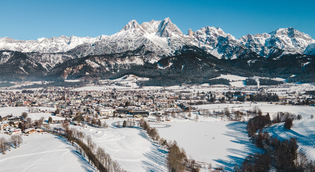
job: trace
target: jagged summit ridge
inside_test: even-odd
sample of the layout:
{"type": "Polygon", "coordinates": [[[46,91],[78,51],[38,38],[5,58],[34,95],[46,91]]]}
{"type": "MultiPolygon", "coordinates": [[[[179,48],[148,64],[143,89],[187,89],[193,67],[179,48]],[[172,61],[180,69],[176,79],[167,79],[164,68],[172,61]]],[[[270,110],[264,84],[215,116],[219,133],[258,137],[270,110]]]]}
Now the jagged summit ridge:
{"type": "Polygon", "coordinates": [[[286,54],[303,54],[308,45],[314,42],[314,40],[307,34],[301,32],[291,27],[287,28],[280,28],[276,30],[269,33],[258,34],[252,35],[249,34],[244,36],[239,39],[239,42],[247,48],[250,49],[260,55],[265,57],[269,57],[276,49],[284,50],[283,55],[286,54]]]}
{"type": "Polygon", "coordinates": [[[140,28],[140,26],[136,20],[132,20],[122,29],[126,31],[127,30],[133,29],[140,28]]]}
{"type": "Polygon", "coordinates": [[[64,36],[48,38],[40,38],[36,40],[24,41],[16,40],[5,37],[0,39],[0,50],[7,50],[24,52],[51,53],[72,53],[74,57],[83,57],[87,55],[98,55],[116,53],[134,50],[144,45],[149,51],[153,51],[162,56],[167,56],[172,55],[184,45],[193,45],[203,49],[218,58],[233,59],[238,58],[244,54],[253,52],[259,55],[267,58],[276,52],[283,51],[281,55],[288,54],[300,54],[313,52],[313,46],[309,46],[315,42],[310,36],[291,27],[278,29],[269,33],[255,34],[253,35],[249,34],[244,36],[237,40],[233,35],[224,32],[221,28],[210,27],[208,26],[195,31],[190,30],[187,36],[168,18],[163,19],[165,20],[159,21],[153,20],[149,22],[144,22],[140,25],[136,20],[132,20],[125,25],[120,31],[115,34],[109,36],[103,35],[94,38],[86,37],[78,37],[74,36],[68,37],[64,36]]]}
{"type": "Polygon", "coordinates": [[[89,37],[79,37],[73,36],[69,37],[65,36],[59,36],[61,37],[42,38],[36,39],[38,40],[33,40],[23,41],[5,37],[4,38],[0,38],[0,50],[8,50],[24,52],[35,52],[48,53],[52,53],[65,52],[74,48],[78,46],[79,45],[87,43],[92,43],[100,39],[100,37],[93,38],[89,37]]]}
{"type": "Polygon", "coordinates": [[[156,35],[162,37],[171,37],[177,35],[182,36],[183,34],[181,30],[174,24],[173,24],[169,18],[167,18],[160,22],[160,23],[158,27],[158,31],[157,31],[156,35]]]}

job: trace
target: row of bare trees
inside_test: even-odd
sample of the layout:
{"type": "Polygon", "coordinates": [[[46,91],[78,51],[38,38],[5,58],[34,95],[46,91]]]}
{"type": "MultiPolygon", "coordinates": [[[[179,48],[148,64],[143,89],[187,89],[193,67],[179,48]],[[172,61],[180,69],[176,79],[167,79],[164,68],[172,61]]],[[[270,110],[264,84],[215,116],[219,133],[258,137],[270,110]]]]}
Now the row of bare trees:
{"type": "MultiPolygon", "coordinates": [[[[127,127],[131,128],[135,127],[136,123],[134,119],[126,119],[128,120],[124,120],[122,126],[123,128],[127,127]]],[[[119,128],[121,127],[120,121],[118,121],[116,127],[119,128]]]]}
{"type": "Polygon", "coordinates": [[[8,140],[4,139],[6,138],[1,137],[0,140],[0,149],[2,153],[2,154],[6,154],[4,153],[9,149],[10,151],[12,146],[14,146],[15,149],[19,147],[20,147],[21,143],[22,145],[23,140],[21,136],[19,135],[11,135],[11,138],[8,140]]]}
{"type": "Polygon", "coordinates": [[[150,125],[142,118],[140,121],[140,128],[141,126],[144,131],[145,129],[147,133],[151,138],[152,140],[157,142],[158,143],[163,147],[168,149],[169,151],[167,157],[167,166],[169,171],[172,172],[181,172],[188,171],[197,172],[200,170],[200,166],[197,164],[195,160],[187,158],[185,150],[182,148],[180,149],[176,141],[172,142],[160,137],[158,132],[155,127],[150,127],[150,125]]]}
{"type": "Polygon", "coordinates": [[[275,123],[285,122],[284,125],[285,128],[290,129],[293,124],[292,121],[302,119],[302,115],[296,115],[286,112],[278,112],[275,117],[271,121],[269,114],[265,115],[258,115],[248,121],[247,126],[247,131],[249,136],[254,144],[258,147],[263,149],[266,152],[262,154],[257,153],[247,156],[243,162],[240,167],[235,166],[234,171],[238,172],[247,171],[268,171],[272,169],[279,171],[315,171],[315,164],[313,161],[309,161],[304,154],[298,151],[298,146],[296,138],[291,138],[287,140],[280,141],[277,137],[271,137],[268,132],[262,133],[263,128],[271,125],[275,123]],[[257,130],[260,132],[257,135],[257,130]]]}
{"type": "Polygon", "coordinates": [[[287,140],[280,141],[277,137],[272,137],[266,132],[260,133],[254,137],[252,137],[253,142],[259,147],[263,149],[266,152],[262,154],[257,153],[247,156],[239,168],[236,164],[234,171],[237,172],[250,171],[261,172],[273,170],[282,171],[302,172],[306,171],[311,172],[315,171],[315,162],[307,159],[306,155],[302,152],[298,152],[298,147],[296,138],[291,138],[287,140]]]}
{"type": "Polygon", "coordinates": [[[79,145],[79,147],[77,147],[78,150],[84,157],[87,156],[90,163],[92,162],[93,163],[95,167],[97,167],[99,171],[122,172],[126,172],[120,165],[117,161],[112,160],[112,159],[109,154],[105,152],[104,148],[99,147],[92,141],[92,137],[89,135],[87,135],[83,132],[76,130],[78,129],[72,128],[70,129],[68,124],[63,122],[62,127],[63,127],[65,131],[65,135],[64,136],[68,139],[70,143],[79,145]]]}

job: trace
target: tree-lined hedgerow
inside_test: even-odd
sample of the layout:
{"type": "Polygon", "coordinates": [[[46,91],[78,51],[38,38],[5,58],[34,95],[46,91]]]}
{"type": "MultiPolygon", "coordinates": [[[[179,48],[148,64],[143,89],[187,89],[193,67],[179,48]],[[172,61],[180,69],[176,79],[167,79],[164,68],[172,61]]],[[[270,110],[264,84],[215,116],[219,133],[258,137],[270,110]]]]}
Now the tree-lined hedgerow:
{"type": "Polygon", "coordinates": [[[289,172],[301,172],[308,171],[312,172],[315,171],[315,162],[311,161],[306,158],[305,154],[298,152],[298,147],[297,142],[295,138],[291,138],[287,140],[280,141],[277,137],[272,137],[266,132],[263,134],[260,133],[258,137],[252,140],[258,147],[262,148],[266,152],[262,154],[257,153],[247,156],[243,162],[240,167],[235,166],[234,171],[239,172],[247,171],[260,172],[264,172],[269,171],[273,168],[278,171],[289,172]]]}
{"type": "Polygon", "coordinates": [[[142,118],[140,121],[140,128],[141,126],[143,130],[146,130],[147,134],[155,141],[159,143],[162,147],[166,147],[169,151],[167,157],[167,166],[169,171],[172,172],[180,172],[189,171],[196,172],[200,171],[201,167],[197,164],[195,160],[187,158],[185,150],[182,148],[180,149],[176,141],[173,142],[171,141],[168,142],[166,139],[160,138],[160,137],[156,128],[152,127],[142,118]]]}
{"type": "Polygon", "coordinates": [[[267,125],[270,125],[271,124],[270,115],[268,114],[264,116],[257,116],[249,120],[247,124],[247,127],[246,127],[249,137],[253,136],[257,131],[259,129],[261,129],[267,125]]]}
{"type": "MultiPolygon", "coordinates": [[[[95,166],[100,172],[127,172],[120,165],[117,161],[112,160],[109,154],[104,152],[106,151],[102,148],[98,147],[97,146],[93,141],[90,135],[86,136],[84,132],[79,131],[73,128],[69,129],[69,124],[65,121],[62,125],[63,129],[59,128],[55,128],[51,131],[55,134],[57,134],[64,137],[68,139],[68,141],[73,144],[72,145],[76,144],[80,147],[76,147],[82,156],[87,156],[89,162],[95,166]]],[[[50,130],[46,130],[49,131],[50,133],[50,130]]]]}
{"type": "Polygon", "coordinates": [[[289,129],[292,127],[294,118],[298,120],[302,118],[301,114],[297,116],[287,112],[278,112],[274,119],[270,122],[270,117],[268,113],[266,116],[257,116],[249,120],[247,127],[248,134],[254,144],[258,147],[263,149],[266,152],[262,154],[257,153],[247,156],[243,162],[240,167],[236,165],[233,171],[240,172],[246,171],[265,172],[275,168],[276,171],[291,172],[308,171],[312,172],[315,171],[315,162],[310,161],[306,158],[305,154],[298,152],[298,146],[296,138],[291,138],[287,140],[280,141],[277,137],[271,137],[268,132],[262,132],[263,127],[276,123],[284,122],[284,128],[289,129]],[[257,130],[260,132],[257,134],[257,130]]]}

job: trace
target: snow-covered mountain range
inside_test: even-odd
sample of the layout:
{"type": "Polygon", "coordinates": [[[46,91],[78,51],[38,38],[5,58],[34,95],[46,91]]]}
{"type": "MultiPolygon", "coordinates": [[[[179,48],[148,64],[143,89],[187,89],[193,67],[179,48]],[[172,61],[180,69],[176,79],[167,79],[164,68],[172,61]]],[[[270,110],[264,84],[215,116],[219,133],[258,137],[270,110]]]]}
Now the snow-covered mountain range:
{"type": "MultiPolygon", "coordinates": [[[[51,71],[59,65],[72,60],[92,56],[98,56],[111,55],[101,60],[96,60],[86,59],[85,64],[95,69],[102,67],[102,72],[117,72],[128,69],[133,65],[156,64],[164,58],[180,55],[186,47],[194,47],[220,60],[238,60],[245,59],[245,63],[249,67],[259,59],[264,59],[281,60],[282,57],[287,57],[291,55],[301,57],[306,56],[315,55],[315,41],[308,35],[293,28],[283,28],[267,33],[251,35],[249,34],[237,39],[230,34],[226,33],[220,28],[211,27],[207,26],[196,31],[188,30],[188,34],[185,34],[168,18],[161,21],[155,21],[145,22],[140,25],[137,21],[133,20],[128,23],[124,28],[115,34],[109,36],[103,35],[94,38],[86,37],[66,36],[47,38],[40,38],[36,40],[22,41],[5,37],[0,39],[0,65],[4,65],[10,62],[10,58],[13,58],[15,52],[19,52],[25,55],[27,60],[42,66],[44,75],[51,71]]],[[[18,66],[21,73],[28,74],[30,73],[22,66],[18,66]]],[[[302,63],[309,65],[306,61],[302,63]]]]}
{"type": "Polygon", "coordinates": [[[237,39],[231,35],[226,33],[220,28],[211,27],[207,26],[196,31],[189,30],[187,36],[168,18],[161,21],[155,21],[145,22],[140,25],[137,21],[133,20],[128,23],[124,28],[117,33],[110,36],[102,35],[94,38],[86,37],[78,37],[74,36],[68,37],[64,36],[48,38],[40,38],[36,40],[23,41],[5,37],[0,39],[0,50],[5,50],[18,51],[26,53],[32,52],[43,53],[65,53],[76,48],[84,47],[84,51],[78,56],[84,56],[88,54],[105,54],[118,53],[129,50],[133,50],[145,44],[150,50],[167,55],[171,55],[183,45],[191,44],[206,50],[219,58],[223,56],[226,58],[237,58],[237,53],[234,54],[235,48],[244,48],[249,49],[264,57],[268,57],[277,49],[283,50],[285,54],[305,54],[313,52],[314,46],[312,45],[315,41],[308,35],[292,28],[284,28],[278,29],[269,33],[265,33],[252,35],[249,34],[237,39]]]}

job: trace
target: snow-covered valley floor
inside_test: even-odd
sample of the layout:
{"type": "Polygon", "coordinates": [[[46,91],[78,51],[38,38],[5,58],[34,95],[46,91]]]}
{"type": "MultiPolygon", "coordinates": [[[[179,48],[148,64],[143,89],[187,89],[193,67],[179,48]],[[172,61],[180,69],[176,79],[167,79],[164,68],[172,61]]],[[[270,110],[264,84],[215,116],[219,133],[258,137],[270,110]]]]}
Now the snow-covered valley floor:
{"type": "MultiPolygon", "coordinates": [[[[169,122],[159,123],[157,124],[150,122],[151,127],[155,127],[158,129],[160,136],[168,140],[176,141],[180,147],[185,149],[187,156],[192,158],[200,162],[211,163],[213,167],[223,166],[227,170],[232,170],[235,164],[241,164],[246,156],[253,153],[262,151],[250,142],[246,130],[246,123],[227,121],[221,121],[221,118],[199,116],[197,112],[193,112],[191,117],[187,119],[179,118],[173,119],[169,122]],[[195,122],[195,116],[198,116],[198,122],[195,122]]],[[[108,129],[100,128],[88,127],[84,129],[78,126],[70,126],[84,132],[87,135],[91,135],[92,141],[98,146],[104,148],[105,152],[109,154],[113,160],[116,160],[125,170],[134,172],[149,171],[167,171],[166,164],[167,151],[149,139],[145,131],[137,128],[116,128],[110,124],[119,120],[121,125],[123,119],[118,118],[114,120],[105,120],[110,127],[108,129]]],[[[11,150],[5,155],[0,155],[0,171],[24,171],[54,171],[93,171],[92,167],[82,158],[66,140],[49,134],[35,135],[23,136],[24,142],[21,148],[11,150]],[[46,166],[53,166],[50,169],[46,166]]],[[[268,112],[273,115],[277,112],[290,112],[296,114],[301,114],[304,118],[300,121],[294,121],[292,130],[283,130],[283,123],[275,125],[268,129],[268,132],[275,136],[279,136],[284,139],[294,136],[298,139],[301,152],[305,152],[310,159],[315,160],[315,120],[309,119],[310,115],[315,115],[315,107],[307,106],[289,106],[264,103],[252,104],[246,103],[244,104],[213,104],[194,106],[200,109],[209,109],[211,113],[214,111],[220,111],[229,106],[229,111],[236,110],[247,110],[252,109],[256,106],[261,109],[264,114],[268,112]]],[[[0,108],[0,115],[5,115],[12,114],[18,116],[23,112],[27,112],[27,107],[21,108],[0,108]]],[[[34,120],[43,116],[46,120],[50,114],[40,113],[32,113],[28,115],[34,120]]],[[[0,135],[0,137],[4,137],[9,138],[9,135],[0,135]]],[[[154,121],[155,117],[153,116],[149,119],[154,121]]]]}
{"type": "MultiPolygon", "coordinates": [[[[50,134],[31,134],[28,136],[22,136],[23,140],[21,147],[16,149],[12,148],[11,151],[7,151],[5,155],[0,154],[0,171],[7,172],[7,171],[14,172],[32,172],[36,171],[47,172],[57,172],[55,171],[64,172],[74,171],[77,172],[96,171],[81,155],[77,153],[74,147],[64,138],[50,134]]],[[[9,137],[8,135],[0,134],[0,137],[5,137],[7,140],[9,137]]]]}
{"type": "Polygon", "coordinates": [[[198,161],[206,163],[211,163],[212,167],[216,167],[223,166],[227,170],[232,170],[235,164],[241,164],[246,156],[249,154],[263,151],[255,147],[249,140],[246,129],[246,123],[237,122],[221,121],[216,122],[212,121],[210,122],[185,122],[171,123],[172,127],[168,128],[157,128],[159,132],[160,136],[168,140],[176,140],[179,146],[185,149],[187,156],[192,158],[198,161]]]}

